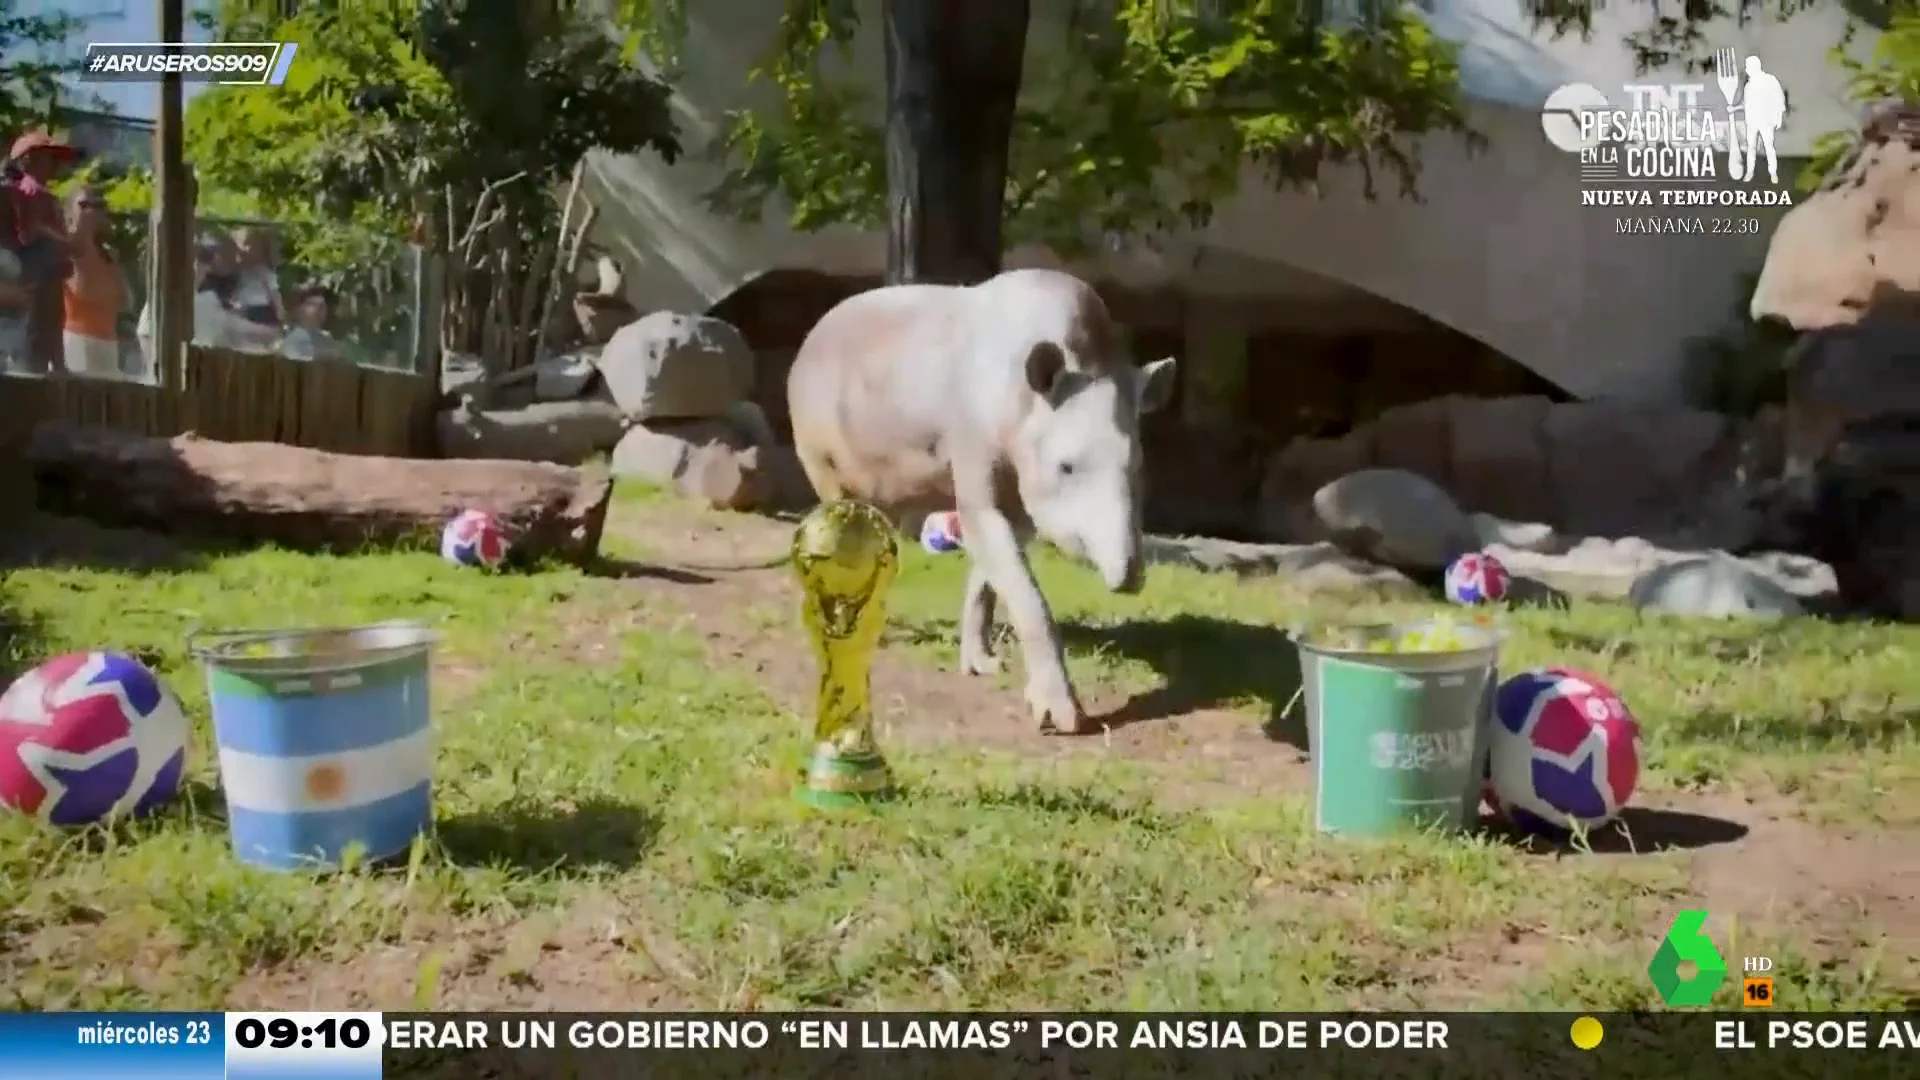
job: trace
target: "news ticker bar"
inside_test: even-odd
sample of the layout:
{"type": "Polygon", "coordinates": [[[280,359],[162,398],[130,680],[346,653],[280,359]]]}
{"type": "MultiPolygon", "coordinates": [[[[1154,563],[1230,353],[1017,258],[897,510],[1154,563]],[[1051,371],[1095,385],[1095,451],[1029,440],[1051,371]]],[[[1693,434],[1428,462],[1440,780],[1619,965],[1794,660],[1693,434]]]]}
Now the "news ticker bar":
{"type": "Polygon", "coordinates": [[[81,81],[102,83],[159,82],[166,74],[177,74],[186,82],[232,85],[283,85],[298,49],[297,42],[193,43],[138,42],[134,43],[89,43],[81,67],[81,81]]]}
{"type": "Polygon", "coordinates": [[[703,1075],[817,1074],[823,1066],[895,1068],[1000,1076],[1010,1066],[1067,1058],[1101,1076],[1174,1071],[1228,1077],[1326,1072],[1344,1075],[1354,1063],[1396,1057],[1439,1075],[1478,1075],[1518,1060],[1533,1067],[1561,1057],[1625,1068],[1721,1063],[1728,1052],[1820,1057],[1825,1072],[1867,1077],[1896,1062],[1907,1071],[1920,1059],[1920,1014],[1565,1014],[892,1014],[804,1013],[661,1014],[231,1012],[0,1014],[0,1078],[27,1080],[378,1080],[383,1077],[456,1075],[573,1076],[638,1065],[699,1067],[703,1075]]]}

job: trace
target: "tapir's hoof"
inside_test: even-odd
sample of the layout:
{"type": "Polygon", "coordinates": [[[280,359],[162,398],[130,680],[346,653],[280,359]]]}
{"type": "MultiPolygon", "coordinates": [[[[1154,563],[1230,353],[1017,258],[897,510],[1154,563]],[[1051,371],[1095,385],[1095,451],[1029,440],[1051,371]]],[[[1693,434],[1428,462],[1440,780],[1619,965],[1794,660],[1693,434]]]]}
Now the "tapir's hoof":
{"type": "Polygon", "coordinates": [[[1030,683],[1026,695],[1030,715],[1041,734],[1077,734],[1082,731],[1085,721],[1084,713],[1069,689],[1063,686],[1057,689],[1030,683]]]}
{"type": "Polygon", "coordinates": [[[1002,670],[1002,663],[998,657],[983,650],[969,650],[962,648],[960,660],[960,669],[964,674],[976,676],[999,674],[1002,670]]]}

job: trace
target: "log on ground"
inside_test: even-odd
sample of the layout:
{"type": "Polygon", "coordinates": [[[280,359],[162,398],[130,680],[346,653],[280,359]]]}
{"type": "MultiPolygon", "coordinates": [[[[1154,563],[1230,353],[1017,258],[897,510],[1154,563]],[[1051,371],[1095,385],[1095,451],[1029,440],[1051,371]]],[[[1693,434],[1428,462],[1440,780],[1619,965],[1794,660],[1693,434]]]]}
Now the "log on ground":
{"type": "Polygon", "coordinates": [[[272,443],[226,443],[189,434],[163,439],[51,420],[35,427],[24,454],[42,507],[110,524],[276,544],[296,549],[341,551],[434,546],[447,519],[465,509],[484,509],[499,516],[515,538],[514,554],[520,558],[556,558],[583,565],[596,557],[612,489],[606,472],[540,463],[478,460],[416,460],[331,453],[272,443]]]}

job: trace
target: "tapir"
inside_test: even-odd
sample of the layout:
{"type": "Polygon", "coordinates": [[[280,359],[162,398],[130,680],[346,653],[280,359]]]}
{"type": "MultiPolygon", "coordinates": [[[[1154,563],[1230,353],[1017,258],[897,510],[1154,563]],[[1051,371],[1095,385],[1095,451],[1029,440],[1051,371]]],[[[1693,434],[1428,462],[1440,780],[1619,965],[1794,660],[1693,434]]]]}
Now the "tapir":
{"type": "Polygon", "coordinates": [[[805,338],[789,373],[787,389],[796,453],[820,499],[854,498],[878,506],[911,536],[929,512],[957,508],[970,565],[960,617],[959,668],[972,675],[998,671],[990,643],[996,596],[1004,603],[1023,653],[1028,711],[1042,731],[1078,732],[1085,716],[1066,671],[1057,629],[1025,557],[1025,546],[1035,533],[1096,568],[1109,588],[1122,594],[1139,590],[1143,577],[1141,416],[1162,406],[1173,396],[1175,359],[1134,367],[1107,307],[1091,286],[1066,272],[1029,269],[1006,272],[974,286],[910,285],[883,287],[854,296],[831,309],[805,338]]]}

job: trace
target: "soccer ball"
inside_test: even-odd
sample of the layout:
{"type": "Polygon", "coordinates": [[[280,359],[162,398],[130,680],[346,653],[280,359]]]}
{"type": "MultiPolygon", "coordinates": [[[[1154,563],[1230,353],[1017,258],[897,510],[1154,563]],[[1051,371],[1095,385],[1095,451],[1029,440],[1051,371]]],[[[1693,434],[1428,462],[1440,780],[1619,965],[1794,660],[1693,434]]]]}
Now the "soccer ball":
{"type": "Polygon", "coordinates": [[[492,568],[502,564],[509,550],[505,527],[493,514],[479,510],[465,510],[451,519],[443,530],[441,552],[443,559],[459,565],[492,568]]]}
{"type": "Polygon", "coordinates": [[[0,804],[59,826],[81,826],[122,815],[143,815],[177,794],[183,771],[188,723],[175,698],[149,669],[128,656],[98,651],[57,656],[17,679],[0,698],[0,804]]]}
{"type": "Polygon", "coordinates": [[[931,514],[924,520],[921,531],[921,541],[924,548],[931,553],[944,554],[960,550],[962,546],[962,532],[960,515],[956,510],[931,514]]]}
{"type": "Polygon", "coordinates": [[[1638,726],[1620,697],[1598,678],[1562,667],[1523,672],[1505,681],[1497,692],[1489,752],[1490,787],[1495,807],[1524,829],[1548,832],[1595,828],[1613,819],[1630,800],[1638,774],[1638,726]]]}
{"type": "Polygon", "coordinates": [[[1482,553],[1470,553],[1459,556],[1449,567],[1445,576],[1445,591],[1448,598],[1457,604],[1472,605],[1501,601],[1506,596],[1511,577],[1503,564],[1494,556],[1482,553]]]}

